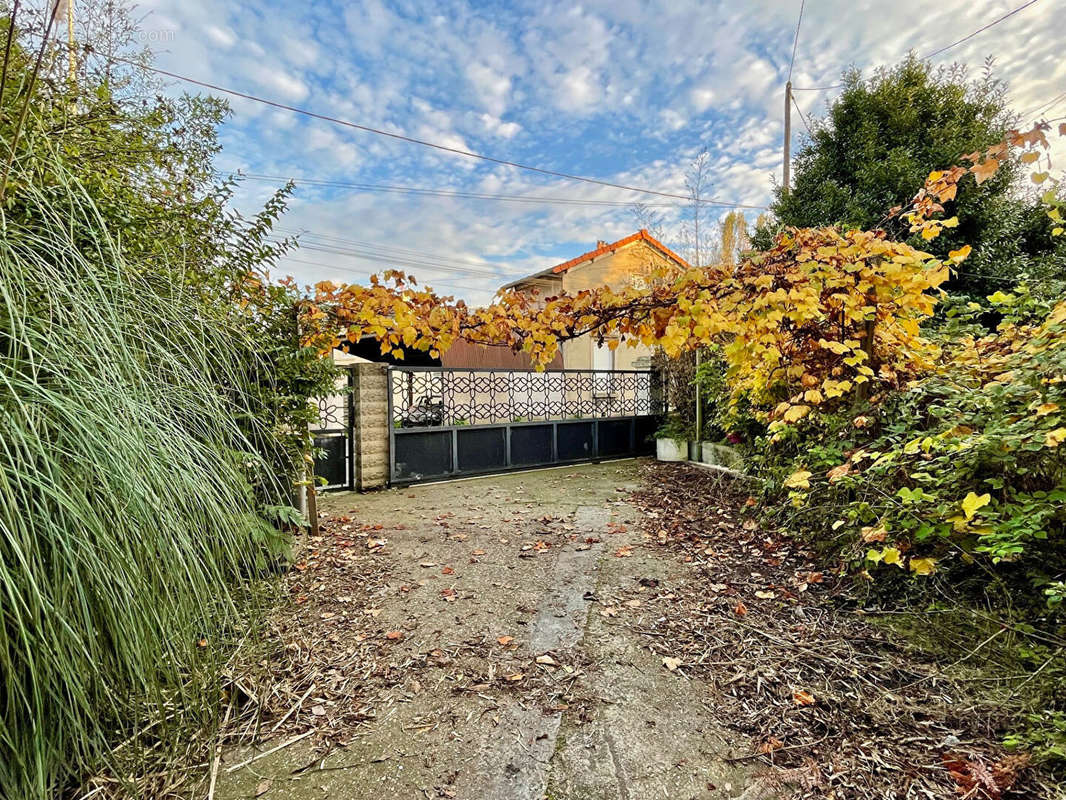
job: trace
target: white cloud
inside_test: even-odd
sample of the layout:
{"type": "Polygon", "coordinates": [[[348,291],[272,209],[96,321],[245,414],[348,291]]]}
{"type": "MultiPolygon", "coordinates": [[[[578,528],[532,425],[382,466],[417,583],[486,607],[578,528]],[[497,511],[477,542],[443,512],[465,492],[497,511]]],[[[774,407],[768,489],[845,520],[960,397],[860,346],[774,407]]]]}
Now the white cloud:
{"type": "MultiPolygon", "coordinates": [[[[140,0],[149,26],[175,32],[158,53],[161,67],[370,125],[455,147],[622,183],[683,194],[683,164],[705,145],[713,158],[712,194],[752,205],[766,203],[780,167],[783,92],[799,4],[762,0],[741,4],[715,0],[544,0],[539,4],[495,6],[491,14],[469,0],[442,0],[429,15],[418,4],[357,0],[338,15],[331,6],[266,1],[254,12],[235,0],[140,0]]],[[[504,278],[542,268],[586,249],[597,239],[623,236],[636,227],[626,206],[541,205],[374,193],[301,185],[285,224],[344,238],[403,246],[439,259],[488,260],[499,265],[494,277],[425,268],[419,270],[473,299],[485,299],[504,278]]],[[[222,130],[221,166],[347,181],[592,200],[628,201],[639,196],[606,187],[555,180],[296,117],[246,101],[231,100],[234,113],[222,130]]],[[[1008,12],[1018,1],[906,0],[857,8],[852,0],[807,2],[793,76],[795,86],[833,85],[849,63],[866,70],[900,60],[909,50],[927,53],[1008,12]]],[[[1017,110],[1036,110],[1066,89],[1060,30],[1066,29],[1066,5],[1047,2],[1032,6],[936,59],[939,64],[958,59],[979,68],[985,54],[993,54],[1017,110]]],[[[327,265],[290,264],[301,280],[361,278],[381,266],[332,254],[299,253],[294,257],[327,265]]],[[[269,195],[270,185],[246,183],[237,204],[248,212],[269,195]]],[[[795,94],[805,114],[821,115],[832,91],[795,94]]],[[[1066,165],[1066,141],[1056,140],[1056,165],[1066,165]]],[[[805,134],[797,115],[792,126],[796,139],[805,134]]],[[[1066,114],[1065,99],[1052,113],[1066,114]]]]}
{"type": "Polygon", "coordinates": [[[506,139],[511,139],[521,131],[522,127],[517,123],[509,121],[505,122],[495,116],[486,113],[480,116],[486,131],[495,136],[506,139]]]}
{"type": "Polygon", "coordinates": [[[237,41],[237,37],[230,29],[214,25],[207,25],[204,29],[209,39],[216,44],[224,48],[231,48],[237,41]]]}

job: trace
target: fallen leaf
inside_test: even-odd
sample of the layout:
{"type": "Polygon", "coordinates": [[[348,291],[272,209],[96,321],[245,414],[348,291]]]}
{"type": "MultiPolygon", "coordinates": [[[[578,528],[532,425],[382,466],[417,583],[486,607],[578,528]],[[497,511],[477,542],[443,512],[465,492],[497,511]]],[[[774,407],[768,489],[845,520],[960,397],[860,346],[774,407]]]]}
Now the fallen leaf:
{"type": "Polygon", "coordinates": [[[747,613],[747,609],[745,605],[741,600],[736,605],[733,610],[736,615],[741,616],[745,616],[747,613]]]}
{"type": "Polygon", "coordinates": [[[272,785],[272,780],[266,779],[257,784],[255,791],[255,797],[259,797],[263,795],[269,791],[272,785]]]}
{"type": "Polygon", "coordinates": [[[401,630],[393,630],[395,631],[390,631],[385,634],[385,638],[389,640],[398,640],[404,637],[404,632],[401,630]]]}
{"type": "Polygon", "coordinates": [[[619,558],[626,557],[630,557],[632,554],[632,546],[628,545],[621,547],[616,551],[614,555],[619,558]]]}
{"type": "Polygon", "coordinates": [[[767,754],[783,747],[783,743],[778,738],[770,736],[767,740],[760,744],[757,750],[761,753],[767,754]]]}
{"type": "Polygon", "coordinates": [[[506,680],[511,682],[515,682],[520,681],[524,678],[524,673],[518,672],[513,674],[506,676],[506,680]]]}
{"type": "Polygon", "coordinates": [[[681,659],[673,657],[664,657],[662,661],[663,665],[671,672],[675,671],[682,663],[681,659]]]}
{"type": "Polygon", "coordinates": [[[812,694],[804,690],[800,690],[793,693],[793,698],[797,705],[804,706],[808,706],[813,705],[816,701],[812,694]]]}
{"type": "Polygon", "coordinates": [[[505,635],[497,638],[498,644],[506,646],[514,641],[514,637],[512,636],[505,635]]]}
{"type": "Polygon", "coordinates": [[[446,566],[441,569],[441,574],[445,575],[449,575],[454,574],[454,567],[446,566]]]}
{"type": "Polygon", "coordinates": [[[557,664],[557,663],[550,655],[544,654],[539,656],[535,659],[536,663],[546,665],[553,666],[557,664]]]}

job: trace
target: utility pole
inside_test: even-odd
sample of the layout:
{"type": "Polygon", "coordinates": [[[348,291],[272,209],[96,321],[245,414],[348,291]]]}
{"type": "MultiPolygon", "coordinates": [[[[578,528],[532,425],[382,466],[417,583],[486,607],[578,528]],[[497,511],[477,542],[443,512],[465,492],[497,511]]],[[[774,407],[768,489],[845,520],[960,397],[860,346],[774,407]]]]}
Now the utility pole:
{"type": "Polygon", "coordinates": [[[784,106],[784,131],[783,154],[783,180],[782,182],[784,194],[788,194],[790,187],[790,152],[792,85],[790,79],[786,84],[784,106]]]}

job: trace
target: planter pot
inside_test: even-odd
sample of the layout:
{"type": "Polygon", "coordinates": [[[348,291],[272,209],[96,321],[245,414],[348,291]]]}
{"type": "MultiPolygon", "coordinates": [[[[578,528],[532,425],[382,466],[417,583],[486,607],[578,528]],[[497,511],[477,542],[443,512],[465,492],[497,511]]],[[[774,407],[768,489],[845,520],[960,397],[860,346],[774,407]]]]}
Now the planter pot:
{"type": "Polygon", "coordinates": [[[732,447],[711,442],[702,442],[699,461],[705,464],[725,467],[737,471],[744,471],[745,467],[743,458],[738,450],[732,447]]]}
{"type": "Polygon", "coordinates": [[[656,452],[658,461],[673,462],[679,462],[687,460],[687,444],[670,438],[656,438],[656,452]]]}

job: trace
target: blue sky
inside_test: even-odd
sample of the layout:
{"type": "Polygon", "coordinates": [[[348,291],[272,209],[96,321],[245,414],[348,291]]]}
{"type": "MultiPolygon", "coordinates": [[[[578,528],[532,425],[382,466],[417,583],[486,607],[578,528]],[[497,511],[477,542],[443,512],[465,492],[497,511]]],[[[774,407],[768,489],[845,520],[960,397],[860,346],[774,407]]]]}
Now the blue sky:
{"type": "MultiPolygon", "coordinates": [[[[799,2],[724,3],[701,0],[598,0],[582,3],[379,2],[240,3],[223,0],[149,0],[138,5],[144,35],[157,52],[157,66],[350,121],[466,150],[629,185],[682,194],[685,164],[704,146],[711,153],[710,195],[755,206],[769,201],[773,177],[780,179],[783,93],[799,2]]],[[[484,302],[502,282],[551,265],[636,229],[629,201],[670,202],[605,187],[565,181],[434,151],[301,117],[244,100],[232,100],[233,115],[223,129],[220,169],[328,181],[619,203],[615,205],[539,204],[400,194],[300,182],[283,229],[308,231],[307,244],[283,265],[302,282],[365,279],[389,264],[358,257],[369,255],[395,261],[443,291],[484,302]]],[[[884,4],[807,0],[793,76],[795,86],[833,85],[847,65],[868,69],[951,43],[1023,2],[901,0],[884,4]]],[[[1066,90],[1066,63],[1058,36],[1066,27],[1065,0],[1043,0],[935,60],[941,64],[958,60],[978,67],[991,54],[1019,112],[1040,106],[1066,90]]],[[[251,212],[280,181],[246,180],[236,203],[251,212]]],[[[804,113],[819,115],[833,92],[798,92],[804,113]]],[[[662,207],[670,237],[676,241],[676,208],[662,207]]],[[[805,134],[797,114],[793,119],[794,143],[805,134]]]]}

